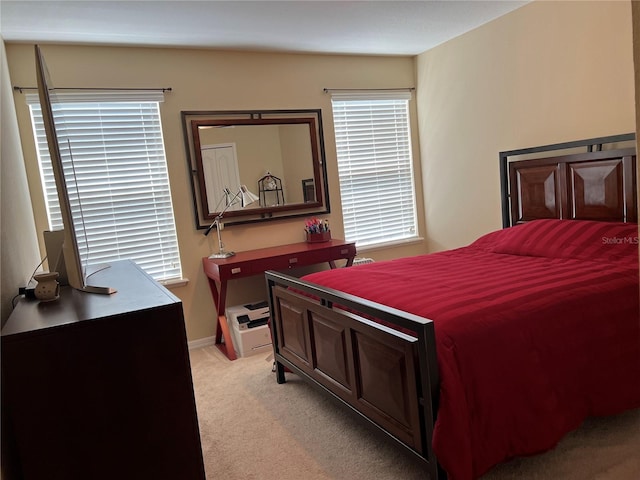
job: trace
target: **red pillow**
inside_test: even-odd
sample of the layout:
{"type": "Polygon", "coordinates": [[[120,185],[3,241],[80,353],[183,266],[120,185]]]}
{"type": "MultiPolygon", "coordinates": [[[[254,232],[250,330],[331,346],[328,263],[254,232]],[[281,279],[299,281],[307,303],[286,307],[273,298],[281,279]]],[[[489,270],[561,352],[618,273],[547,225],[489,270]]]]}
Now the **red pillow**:
{"type": "Polygon", "coordinates": [[[625,260],[638,262],[638,225],[634,223],[604,222],[581,220],[568,220],[544,219],[532,221],[502,230],[500,235],[496,236],[494,247],[490,250],[496,253],[557,258],[569,258],[598,261],[616,261],[625,260]]]}

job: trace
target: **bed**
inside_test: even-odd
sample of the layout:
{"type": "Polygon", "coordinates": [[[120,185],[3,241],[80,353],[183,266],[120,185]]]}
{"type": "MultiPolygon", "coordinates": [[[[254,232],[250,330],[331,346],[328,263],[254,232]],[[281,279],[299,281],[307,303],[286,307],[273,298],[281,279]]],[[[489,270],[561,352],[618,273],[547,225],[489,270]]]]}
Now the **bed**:
{"type": "Polygon", "coordinates": [[[500,153],[500,173],[503,184],[503,229],[485,234],[468,246],[443,252],[314,273],[298,279],[276,272],[265,273],[272,315],[271,325],[278,383],[285,383],[285,369],[295,372],[424,464],[426,473],[433,479],[472,480],[482,475],[495,465],[516,456],[531,455],[553,448],[565,434],[578,427],[587,416],[614,414],[640,406],[640,342],[635,149],[601,148],[634,137],[616,136],[500,153]],[[588,144],[588,152],[554,155],[547,153],[588,144]]]}

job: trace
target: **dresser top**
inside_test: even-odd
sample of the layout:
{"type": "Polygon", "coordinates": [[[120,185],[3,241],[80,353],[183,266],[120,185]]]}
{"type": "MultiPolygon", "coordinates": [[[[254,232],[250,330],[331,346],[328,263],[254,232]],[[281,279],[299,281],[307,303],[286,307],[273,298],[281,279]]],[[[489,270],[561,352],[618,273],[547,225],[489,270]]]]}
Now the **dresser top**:
{"type": "Polygon", "coordinates": [[[60,289],[60,299],[49,302],[40,302],[39,300],[23,299],[18,303],[1,331],[2,337],[36,332],[89,320],[95,320],[153,308],[180,303],[179,299],[154,280],[131,260],[110,262],[107,267],[91,275],[87,280],[88,284],[115,288],[118,292],[108,295],[82,292],[66,286],[60,289]]]}

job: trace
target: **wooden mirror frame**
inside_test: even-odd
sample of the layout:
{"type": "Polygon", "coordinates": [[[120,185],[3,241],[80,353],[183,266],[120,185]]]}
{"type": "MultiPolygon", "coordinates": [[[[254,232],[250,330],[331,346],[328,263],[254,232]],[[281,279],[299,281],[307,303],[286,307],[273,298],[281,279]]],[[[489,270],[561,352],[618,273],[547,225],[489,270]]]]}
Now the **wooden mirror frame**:
{"type": "MultiPolygon", "coordinates": [[[[196,229],[206,229],[211,225],[218,212],[209,211],[209,205],[203,165],[199,127],[208,126],[215,127],[253,125],[290,125],[299,124],[308,126],[313,176],[316,197],[314,201],[268,206],[255,207],[228,211],[224,214],[225,224],[229,225],[249,223],[305,216],[309,216],[330,213],[321,109],[305,109],[303,110],[260,110],[238,111],[181,111],[187,158],[192,188],[196,225],[196,229]]],[[[257,185],[247,184],[248,189],[258,195],[257,185]]],[[[237,191],[238,186],[228,186],[233,192],[237,191]]]]}

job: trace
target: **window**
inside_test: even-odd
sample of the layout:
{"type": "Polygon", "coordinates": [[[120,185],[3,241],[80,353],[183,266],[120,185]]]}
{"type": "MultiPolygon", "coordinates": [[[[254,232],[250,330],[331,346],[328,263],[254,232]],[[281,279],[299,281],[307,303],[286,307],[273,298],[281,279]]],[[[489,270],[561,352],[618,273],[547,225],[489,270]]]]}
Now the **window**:
{"type": "Polygon", "coordinates": [[[363,94],[333,94],[332,101],[340,188],[346,240],[355,241],[359,247],[371,246],[408,240],[417,237],[417,223],[408,106],[411,94],[390,93],[363,94]]]}
{"type": "MultiPolygon", "coordinates": [[[[52,106],[59,137],[63,140],[60,147],[67,177],[72,174],[73,181],[67,181],[82,263],[86,266],[97,265],[120,259],[131,259],[158,281],[177,279],[182,276],[158,104],[163,98],[162,93],[128,92],[110,92],[97,94],[56,94],[56,102],[52,106]]],[[[38,96],[27,95],[32,121],[45,197],[50,229],[57,230],[63,227],[38,96]]]]}

